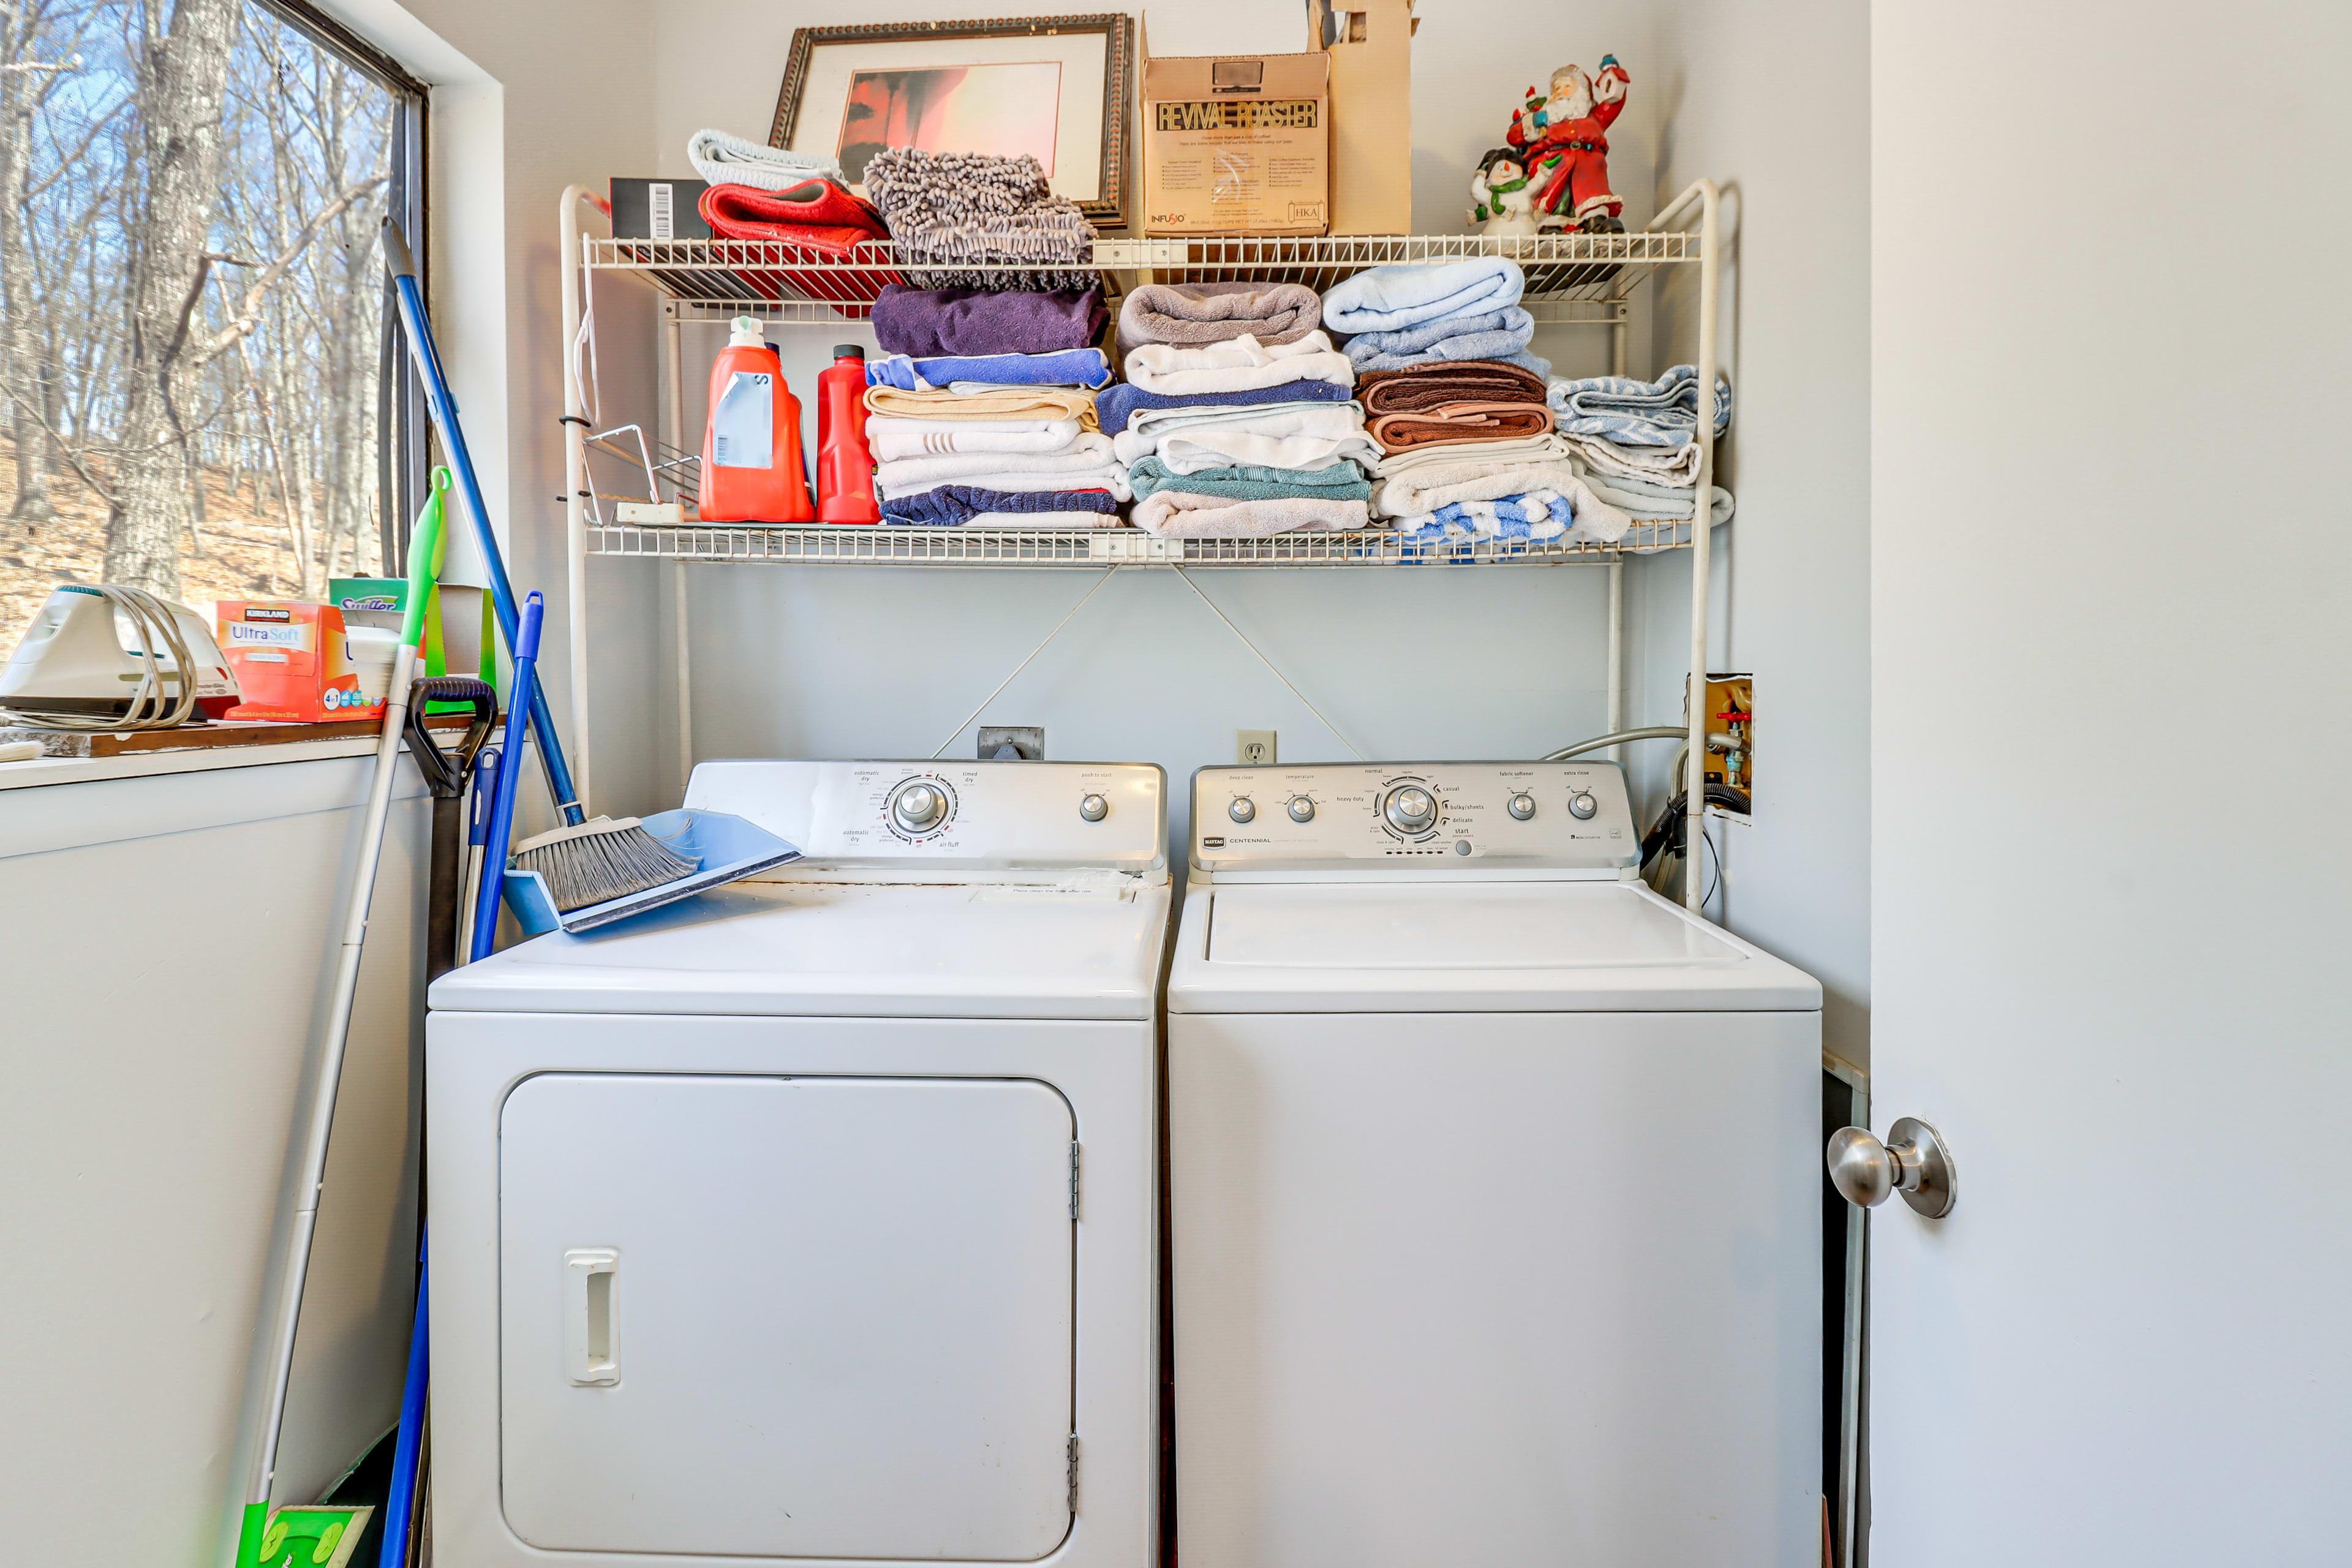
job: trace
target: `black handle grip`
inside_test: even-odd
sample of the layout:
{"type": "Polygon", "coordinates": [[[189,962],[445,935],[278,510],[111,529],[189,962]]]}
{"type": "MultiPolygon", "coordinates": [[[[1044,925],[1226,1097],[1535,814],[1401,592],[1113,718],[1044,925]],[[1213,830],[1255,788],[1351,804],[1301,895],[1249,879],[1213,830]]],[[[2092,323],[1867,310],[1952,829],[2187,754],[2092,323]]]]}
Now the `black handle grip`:
{"type": "Polygon", "coordinates": [[[412,682],[405,731],[410,749],[431,794],[438,799],[455,799],[464,792],[467,778],[476,756],[493,730],[499,714],[496,689],[486,682],[471,677],[427,677],[412,682]],[[474,709],[473,718],[455,753],[445,753],[425,729],[426,704],[435,701],[468,701],[474,709]]]}
{"type": "Polygon", "coordinates": [[[417,277],[415,262],[402,231],[394,219],[387,215],[382,225],[382,237],[385,264],[390,274],[394,279],[417,277]]]}

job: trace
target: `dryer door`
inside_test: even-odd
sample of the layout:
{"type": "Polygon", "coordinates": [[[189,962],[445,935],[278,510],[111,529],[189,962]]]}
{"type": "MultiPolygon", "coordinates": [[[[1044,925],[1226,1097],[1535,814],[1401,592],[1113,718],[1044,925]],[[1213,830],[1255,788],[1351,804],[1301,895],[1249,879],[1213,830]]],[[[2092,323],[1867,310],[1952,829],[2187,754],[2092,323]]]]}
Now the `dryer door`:
{"type": "Polygon", "coordinates": [[[541,1549],[752,1556],[1034,1561],[1052,1552],[1069,1531],[1067,1439],[1072,1427],[1074,1237],[1070,1208],[1071,1110],[1059,1093],[1035,1081],[541,1074],[513,1089],[500,1118],[502,1506],[515,1533],[541,1549]]]}

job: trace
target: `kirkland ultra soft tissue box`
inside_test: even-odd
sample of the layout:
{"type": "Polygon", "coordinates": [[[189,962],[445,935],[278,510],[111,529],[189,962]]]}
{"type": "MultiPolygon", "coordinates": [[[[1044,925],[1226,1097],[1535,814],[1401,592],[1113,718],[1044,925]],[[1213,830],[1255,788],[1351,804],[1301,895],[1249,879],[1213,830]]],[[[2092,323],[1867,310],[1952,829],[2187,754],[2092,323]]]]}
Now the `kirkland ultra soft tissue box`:
{"type": "Polygon", "coordinates": [[[1142,79],[1145,235],[1150,236],[1209,234],[1318,236],[1329,225],[1329,56],[1315,54],[1146,58],[1142,79]]]}

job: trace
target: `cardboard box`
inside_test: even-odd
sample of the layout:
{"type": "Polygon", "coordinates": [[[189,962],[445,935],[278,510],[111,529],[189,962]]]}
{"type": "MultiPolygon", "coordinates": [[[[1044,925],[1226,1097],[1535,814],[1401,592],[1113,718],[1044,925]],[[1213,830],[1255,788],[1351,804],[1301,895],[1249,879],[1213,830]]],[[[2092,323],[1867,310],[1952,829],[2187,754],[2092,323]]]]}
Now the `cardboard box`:
{"type": "Polygon", "coordinates": [[[698,179],[660,179],[614,177],[608,183],[613,237],[656,240],[709,239],[713,237],[698,206],[708,184],[698,179]]]}
{"type": "Polygon", "coordinates": [[[1325,52],[1329,58],[1331,235],[1406,235],[1412,232],[1411,84],[1411,44],[1417,25],[1412,0],[1307,0],[1310,47],[1325,52]]]}
{"type": "Polygon", "coordinates": [[[366,691],[341,611],[332,605],[309,602],[224,600],[215,604],[218,641],[243,693],[243,700],[226,716],[230,720],[260,720],[291,722],[382,718],[383,699],[366,691]]]}
{"type": "Polygon", "coordinates": [[[1313,54],[1146,58],[1142,74],[1144,232],[1148,236],[1214,235],[1319,236],[1329,223],[1329,58],[1313,54]]]}

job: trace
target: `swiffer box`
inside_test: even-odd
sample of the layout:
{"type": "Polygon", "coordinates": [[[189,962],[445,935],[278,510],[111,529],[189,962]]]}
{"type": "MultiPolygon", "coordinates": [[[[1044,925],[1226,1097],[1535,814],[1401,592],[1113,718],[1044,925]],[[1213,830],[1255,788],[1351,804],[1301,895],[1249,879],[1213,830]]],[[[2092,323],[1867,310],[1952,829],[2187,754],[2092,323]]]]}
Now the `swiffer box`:
{"type": "Polygon", "coordinates": [[[1310,46],[1328,56],[1330,77],[1330,234],[1347,236],[1412,233],[1412,191],[1411,47],[1416,23],[1412,0],[1307,0],[1310,46]]]}
{"type": "Polygon", "coordinates": [[[1330,219],[1329,163],[1330,64],[1328,55],[1316,54],[1146,58],[1142,77],[1145,235],[1152,236],[1213,235],[1312,236],[1325,234],[1330,219]]]}
{"type": "Polygon", "coordinates": [[[350,638],[341,611],[331,605],[290,601],[223,601],[215,605],[219,645],[238,681],[244,700],[226,714],[227,719],[305,722],[382,718],[383,703],[362,690],[362,674],[352,656],[350,638]]]}

